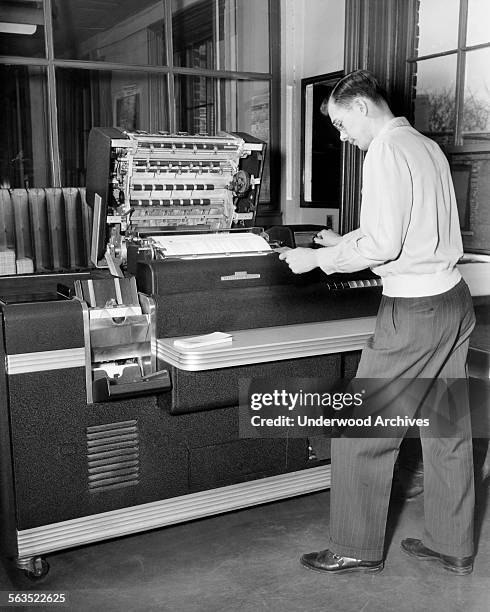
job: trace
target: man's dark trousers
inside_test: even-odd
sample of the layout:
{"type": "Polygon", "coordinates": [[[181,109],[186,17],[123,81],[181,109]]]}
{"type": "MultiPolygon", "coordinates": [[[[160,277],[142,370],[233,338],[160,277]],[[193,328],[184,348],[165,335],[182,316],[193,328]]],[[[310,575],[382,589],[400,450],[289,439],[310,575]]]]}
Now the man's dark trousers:
{"type": "MultiPolygon", "coordinates": [[[[444,555],[463,557],[473,555],[474,480],[470,420],[466,375],[466,360],[470,336],[475,323],[472,301],[466,283],[462,279],[454,288],[440,295],[415,298],[394,298],[383,296],[377,318],[375,332],[364,348],[356,376],[356,384],[369,379],[408,380],[459,379],[465,392],[458,394],[458,413],[464,434],[453,437],[440,436],[430,428],[427,432],[420,427],[424,466],[424,498],[425,530],[422,539],[426,546],[444,555]]],[[[387,515],[394,465],[400,444],[406,430],[397,427],[396,437],[339,437],[332,440],[332,477],[330,511],[330,548],[339,555],[374,561],[382,559],[387,515]]],[[[401,408],[399,413],[409,417],[416,416],[401,408]]],[[[430,402],[425,415],[431,416],[430,402]]]]}

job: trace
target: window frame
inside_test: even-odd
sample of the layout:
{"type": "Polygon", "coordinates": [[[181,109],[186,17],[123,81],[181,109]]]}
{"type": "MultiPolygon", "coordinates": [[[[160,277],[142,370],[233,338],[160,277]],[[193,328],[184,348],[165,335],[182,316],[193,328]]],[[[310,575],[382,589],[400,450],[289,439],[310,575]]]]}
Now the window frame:
{"type": "MultiPolygon", "coordinates": [[[[453,140],[451,144],[445,147],[448,153],[463,153],[477,150],[481,151],[490,149],[490,144],[465,144],[463,136],[463,125],[464,91],[466,71],[466,57],[468,52],[484,49],[490,47],[490,42],[471,45],[466,45],[468,16],[468,4],[469,0],[459,0],[458,32],[457,47],[452,49],[447,50],[421,56],[414,56],[407,58],[407,63],[416,65],[422,61],[456,54],[455,97],[455,119],[453,140]]],[[[418,9],[421,0],[418,0],[415,16],[415,21],[418,25],[418,9]]]]}
{"type": "Polygon", "coordinates": [[[72,68],[85,70],[116,71],[126,71],[150,73],[157,73],[167,76],[167,94],[166,101],[168,106],[169,128],[171,133],[176,133],[176,116],[174,76],[181,75],[208,77],[229,80],[256,81],[269,81],[270,93],[269,122],[270,127],[268,148],[271,181],[270,202],[261,202],[261,215],[275,212],[279,209],[280,132],[280,0],[268,0],[269,14],[269,72],[254,72],[182,67],[173,65],[172,0],[159,0],[164,4],[166,49],[167,64],[163,66],[149,64],[137,65],[99,61],[56,59],[54,55],[54,44],[52,14],[52,0],[42,0],[44,15],[45,49],[45,58],[0,55],[0,65],[42,66],[47,70],[47,94],[48,116],[47,120],[50,172],[52,187],[62,187],[61,172],[60,147],[57,111],[56,68],[72,68]]]}
{"type": "MultiPolygon", "coordinates": [[[[417,74],[417,64],[422,61],[456,54],[454,135],[451,142],[441,146],[448,159],[451,168],[458,168],[467,163],[472,173],[473,162],[465,159],[466,156],[490,153],[490,141],[472,142],[465,143],[463,133],[464,93],[466,72],[466,61],[468,53],[476,50],[490,48],[490,41],[473,45],[467,45],[467,33],[469,0],[459,0],[458,32],[457,47],[435,53],[418,56],[414,55],[407,58],[406,63],[413,68],[413,74],[417,74]]],[[[468,186],[466,206],[461,231],[465,252],[489,255],[490,250],[465,243],[465,237],[471,239],[474,234],[474,228],[471,210],[471,191],[468,186]]],[[[414,31],[417,32],[419,7],[422,0],[417,0],[417,5],[414,15],[414,31]]],[[[412,110],[416,94],[416,87],[412,88],[412,110]]],[[[428,136],[432,137],[431,132],[426,132],[428,136]]]]}

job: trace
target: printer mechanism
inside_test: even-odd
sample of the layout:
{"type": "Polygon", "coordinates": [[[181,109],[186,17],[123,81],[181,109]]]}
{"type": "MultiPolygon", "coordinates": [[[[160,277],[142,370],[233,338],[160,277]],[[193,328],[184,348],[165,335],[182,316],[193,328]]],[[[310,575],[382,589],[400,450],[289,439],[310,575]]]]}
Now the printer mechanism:
{"type": "Polygon", "coordinates": [[[196,243],[191,240],[207,233],[207,248],[214,252],[229,248],[229,234],[234,232],[240,251],[255,247],[258,237],[250,234],[255,223],[266,144],[246,134],[222,134],[217,136],[149,134],[144,132],[125,132],[116,128],[92,128],[89,138],[87,178],[87,202],[93,209],[91,258],[96,267],[108,267],[113,278],[76,282],[75,295],[81,301],[84,314],[86,357],[87,401],[91,403],[128,395],[156,392],[170,386],[168,371],[158,369],[155,346],[156,313],[152,298],[138,292],[135,278],[138,262],[157,260],[178,256],[184,251],[191,256],[196,255],[196,243]]]}
{"type": "Polygon", "coordinates": [[[118,266],[127,266],[129,273],[135,273],[137,259],[160,258],[166,255],[152,237],[163,232],[184,233],[195,231],[210,232],[251,228],[255,223],[266,144],[248,135],[239,133],[210,136],[167,135],[138,132],[126,132],[113,128],[93,128],[89,138],[87,181],[87,200],[94,210],[94,223],[92,239],[92,261],[98,266],[108,266],[114,275],[118,266]]]}

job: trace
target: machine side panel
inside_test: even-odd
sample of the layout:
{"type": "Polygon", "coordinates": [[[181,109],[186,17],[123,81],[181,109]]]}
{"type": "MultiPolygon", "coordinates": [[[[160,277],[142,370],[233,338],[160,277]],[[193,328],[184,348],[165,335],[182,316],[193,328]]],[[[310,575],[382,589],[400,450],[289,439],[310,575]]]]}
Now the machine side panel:
{"type": "Polygon", "coordinates": [[[254,378],[261,378],[280,381],[295,378],[322,378],[325,382],[333,384],[340,380],[341,359],[339,355],[334,354],[315,357],[304,358],[220,369],[197,372],[191,372],[172,367],[171,372],[173,383],[171,413],[177,414],[207,410],[220,406],[239,405],[239,385],[241,379],[254,378]]]}
{"type": "Polygon", "coordinates": [[[13,375],[9,379],[14,463],[16,487],[18,529],[25,529],[181,495],[187,493],[187,448],[166,434],[164,418],[153,397],[87,405],[85,401],[85,373],[83,367],[71,369],[13,375]]]}
{"type": "MultiPolygon", "coordinates": [[[[14,481],[12,466],[12,452],[10,436],[10,425],[7,378],[3,367],[0,376],[0,548],[5,556],[13,557],[17,555],[15,508],[14,481]]],[[[3,316],[0,325],[0,359],[5,363],[3,316]]]]}
{"type": "Polygon", "coordinates": [[[307,441],[303,439],[239,439],[238,407],[227,407],[200,413],[176,415],[169,414],[168,394],[162,395],[160,407],[154,397],[150,397],[87,406],[84,401],[84,377],[82,369],[11,376],[10,392],[14,464],[16,478],[17,526],[21,530],[179,496],[188,493],[302,469],[308,467],[307,441]],[[121,435],[115,443],[132,455],[122,465],[119,457],[104,458],[103,454],[95,458],[89,447],[95,437],[107,435],[99,450],[112,449],[117,428],[128,431],[127,436],[137,438],[130,449],[121,435]],[[100,489],[94,489],[92,479],[100,474],[99,469],[106,472],[108,482],[119,474],[127,481],[119,486],[104,488],[103,478],[100,489]]]}
{"type": "Polygon", "coordinates": [[[340,292],[328,290],[326,286],[321,287],[313,285],[296,288],[278,285],[268,288],[248,286],[235,291],[206,291],[173,295],[153,295],[157,305],[157,337],[162,338],[189,335],[196,335],[218,331],[228,332],[237,330],[272,327],[280,325],[290,325],[314,322],[354,318],[362,316],[375,316],[379,305],[379,292],[374,289],[353,289],[340,292]]]}
{"type": "Polygon", "coordinates": [[[87,174],[86,181],[87,189],[86,196],[88,205],[94,208],[94,200],[95,194],[99,194],[105,207],[110,198],[109,189],[110,185],[111,139],[126,139],[129,141],[122,131],[116,128],[102,128],[98,127],[92,129],[89,134],[88,148],[88,152],[87,156],[89,161],[87,168],[87,174]]]}
{"type": "Polygon", "coordinates": [[[5,308],[5,341],[6,351],[8,355],[79,348],[84,346],[83,324],[80,303],[76,300],[62,300],[60,301],[23,303],[17,304],[8,304],[5,308]]]}

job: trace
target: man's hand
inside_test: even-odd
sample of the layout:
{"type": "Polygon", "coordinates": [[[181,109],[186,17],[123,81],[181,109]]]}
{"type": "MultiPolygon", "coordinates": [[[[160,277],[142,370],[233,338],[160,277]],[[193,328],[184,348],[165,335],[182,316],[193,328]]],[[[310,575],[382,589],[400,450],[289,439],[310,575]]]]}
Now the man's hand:
{"type": "Polygon", "coordinates": [[[325,230],[321,230],[314,238],[315,243],[325,247],[329,247],[337,245],[342,240],[341,236],[332,230],[329,229],[325,230]]]}
{"type": "Polygon", "coordinates": [[[307,272],[317,267],[318,265],[316,251],[315,249],[304,248],[300,247],[301,248],[290,249],[281,253],[279,259],[286,261],[293,273],[298,274],[307,272]]]}

